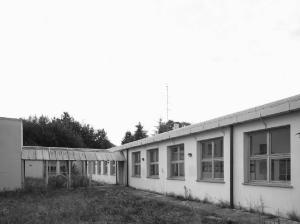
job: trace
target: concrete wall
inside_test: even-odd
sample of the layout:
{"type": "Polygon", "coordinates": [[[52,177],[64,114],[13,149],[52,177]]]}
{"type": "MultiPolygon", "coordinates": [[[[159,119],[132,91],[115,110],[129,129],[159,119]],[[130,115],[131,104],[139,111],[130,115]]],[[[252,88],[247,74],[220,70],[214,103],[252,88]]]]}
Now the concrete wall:
{"type": "Polygon", "coordinates": [[[299,173],[300,169],[300,136],[296,134],[300,132],[300,113],[299,112],[286,115],[284,115],[259,121],[246,123],[235,127],[234,130],[234,181],[234,201],[235,205],[240,205],[244,207],[260,208],[263,204],[265,212],[275,214],[279,211],[282,215],[286,215],[286,213],[294,211],[300,214],[300,177],[299,173]],[[291,181],[290,188],[281,187],[261,186],[246,185],[244,184],[246,176],[244,173],[244,166],[247,164],[244,161],[245,156],[244,137],[245,139],[244,132],[254,131],[262,129],[276,127],[285,125],[290,125],[291,158],[291,181]]]}
{"type": "Polygon", "coordinates": [[[23,136],[22,131],[22,124],[21,120],[14,119],[0,118],[0,190],[11,190],[21,188],[21,158],[22,136],[23,136]]]}
{"type": "Polygon", "coordinates": [[[229,202],[229,182],[230,178],[229,173],[229,147],[230,135],[229,128],[224,128],[214,131],[210,131],[203,134],[199,134],[192,136],[162,142],[158,144],[149,145],[145,147],[136,148],[129,151],[129,185],[133,187],[162,193],[169,193],[184,196],[186,193],[191,195],[194,198],[203,199],[201,200],[207,199],[213,202],[218,202],[223,201],[229,202]],[[209,139],[219,137],[224,137],[224,183],[214,183],[197,181],[197,142],[203,140],[209,139]],[[184,152],[185,176],[184,180],[168,179],[167,164],[167,154],[168,146],[176,145],[178,144],[184,144],[184,152]],[[148,149],[159,148],[159,178],[157,179],[147,178],[147,161],[146,154],[148,149]],[[142,160],[141,161],[141,177],[136,177],[132,176],[132,153],[132,152],[140,151],[142,160]],[[191,158],[187,155],[191,153],[191,158]]]}
{"type": "MultiPolygon", "coordinates": [[[[300,215],[300,177],[299,173],[300,169],[300,139],[298,134],[300,131],[300,112],[297,112],[257,121],[248,122],[234,127],[234,203],[237,207],[240,206],[250,209],[259,209],[263,208],[266,213],[278,214],[278,210],[283,217],[289,212],[295,211],[300,215]],[[254,186],[245,184],[245,145],[245,132],[255,131],[267,128],[277,127],[286,125],[290,125],[291,151],[291,183],[289,187],[279,186],[254,186]]],[[[230,132],[229,128],[220,128],[214,130],[208,131],[191,136],[183,137],[135,148],[129,150],[128,160],[129,166],[129,186],[161,193],[170,193],[184,196],[187,191],[194,198],[202,199],[207,199],[213,202],[229,202],[230,198],[230,132]],[[199,168],[197,165],[197,142],[201,140],[212,139],[210,138],[224,137],[224,183],[204,182],[197,181],[197,174],[199,168]],[[178,144],[184,144],[185,149],[184,153],[185,167],[185,176],[184,180],[178,180],[168,179],[167,163],[168,159],[167,152],[168,146],[176,145],[178,144]],[[147,177],[147,150],[155,148],[159,148],[159,179],[152,179],[147,177]],[[132,152],[141,151],[141,177],[136,177],[132,176],[132,152]],[[187,155],[191,153],[191,158],[187,155]]],[[[125,156],[127,151],[124,151],[125,156]]]]}
{"type": "Polygon", "coordinates": [[[99,181],[97,182],[102,182],[110,184],[116,184],[116,176],[114,175],[110,175],[110,164],[109,162],[107,166],[108,170],[107,174],[103,174],[103,160],[101,163],[102,168],[101,166],[101,173],[98,173],[98,163],[96,163],[96,174],[91,174],[92,176],[92,180],[99,181]]]}
{"type": "Polygon", "coordinates": [[[44,172],[44,170],[43,161],[36,161],[26,160],[25,163],[25,177],[42,178],[43,178],[44,172]]]}

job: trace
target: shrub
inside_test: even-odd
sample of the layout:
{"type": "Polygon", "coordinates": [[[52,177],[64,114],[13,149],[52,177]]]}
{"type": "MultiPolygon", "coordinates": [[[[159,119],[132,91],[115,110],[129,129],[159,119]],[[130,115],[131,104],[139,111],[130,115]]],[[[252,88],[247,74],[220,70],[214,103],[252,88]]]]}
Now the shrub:
{"type": "Polygon", "coordinates": [[[84,176],[83,176],[76,175],[72,176],[72,187],[75,188],[81,187],[85,187],[89,186],[89,181],[88,177],[84,176]]]}
{"type": "Polygon", "coordinates": [[[300,222],[300,216],[294,211],[291,212],[287,214],[289,219],[293,220],[294,221],[300,222]]]}
{"type": "Polygon", "coordinates": [[[29,177],[25,178],[23,193],[24,192],[28,193],[37,192],[45,192],[46,190],[45,180],[41,178],[34,178],[29,177]]]}
{"type": "Polygon", "coordinates": [[[53,189],[66,188],[67,186],[67,177],[66,177],[62,175],[59,175],[55,176],[49,177],[48,182],[48,186],[53,189]]]}

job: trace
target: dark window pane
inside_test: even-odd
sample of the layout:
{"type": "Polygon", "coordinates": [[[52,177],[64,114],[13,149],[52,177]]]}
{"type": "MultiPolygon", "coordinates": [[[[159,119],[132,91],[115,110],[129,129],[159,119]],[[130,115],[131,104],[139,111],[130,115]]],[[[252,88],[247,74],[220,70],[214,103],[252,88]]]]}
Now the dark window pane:
{"type": "Polygon", "coordinates": [[[136,152],[134,153],[133,154],[135,164],[136,163],[140,163],[140,152],[136,152]]]}
{"type": "Polygon", "coordinates": [[[179,159],[178,156],[178,148],[177,147],[175,148],[171,148],[171,161],[177,161],[179,159]]]}
{"type": "Polygon", "coordinates": [[[214,157],[223,157],[223,139],[217,139],[215,140],[214,141],[214,157]]]}
{"type": "Polygon", "coordinates": [[[274,129],[270,131],[271,135],[271,152],[272,154],[279,153],[290,153],[290,129],[289,127],[286,127],[282,128],[274,129]]]}
{"type": "Polygon", "coordinates": [[[202,178],[205,179],[212,178],[212,162],[202,162],[202,178]]]}
{"type": "Polygon", "coordinates": [[[204,142],[200,145],[202,145],[202,158],[204,159],[213,157],[212,156],[212,143],[210,142],[204,142]]]}
{"type": "Polygon", "coordinates": [[[134,165],[134,175],[136,176],[140,176],[140,165],[134,165]]]}
{"type": "Polygon", "coordinates": [[[103,174],[107,174],[107,161],[104,161],[103,164],[103,174]]]}
{"type": "Polygon", "coordinates": [[[173,177],[177,177],[179,173],[178,170],[178,163],[174,163],[176,164],[171,164],[171,176],[173,177]]]}
{"type": "Polygon", "coordinates": [[[101,161],[98,161],[98,173],[100,176],[101,172],[101,161]]]}
{"type": "Polygon", "coordinates": [[[158,164],[153,164],[151,165],[150,166],[150,176],[155,176],[159,175],[158,172],[158,164]]]}
{"type": "Polygon", "coordinates": [[[271,177],[272,181],[290,181],[290,159],[288,158],[284,159],[272,159],[271,164],[271,177]]]}
{"type": "Polygon", "coordinates": [[[250,180],[267,180],[267,160],[265,159],[261,159],[263,160],[251,160],[250,163],[250,180]]]}
{"type": "Polygon", "coordinates": [[[156,149],[152,150],[149,151],[150,157],[150,162],[158,162],[158,150],[156,149]]]}
{"type": "Polygon", "coordinates": [[[180,146],[180,160],[184,160],[184,147],[182,146],[180,146]]]}
{"type": "Polygon", "coordinates": [[[184,163],[179,163],[179,176],[183,177],[185,175],[184,172],[184,163]]]}
{"type": "Polygon", "coordinates": [[[214,178],[224,178],[224,165],[223,161],[214,161],[214,178]]]}
{"type": "Polygon", "coordinates": [[[251,133],[250,136],[250,151],[251,155],[262,155],[267,153],[267,132],[259,132],[255,133],[251,133]]]}

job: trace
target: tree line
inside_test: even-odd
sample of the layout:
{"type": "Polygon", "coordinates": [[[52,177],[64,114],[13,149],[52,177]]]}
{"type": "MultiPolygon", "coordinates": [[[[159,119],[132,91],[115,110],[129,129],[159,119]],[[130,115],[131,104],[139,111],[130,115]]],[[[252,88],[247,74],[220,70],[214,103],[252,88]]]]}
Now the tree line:
{"type": "MultiPolygon", "coordinates": [[[[92,148],[105,149],[113,147],[114,145],[108,138],[106,131],[103,129],[96,130],[90,124],[83,124],[77,121],[68,113],[65,112],[59,117],[48,118],[47,116],[31,116],[26,119],[22,119],[23,123],[23,141],[25,146],[35,146],[58,147],[83,148],[92,148]]],[[[140,121],[135,127],[135,132],[127,131],[122,139],[121,144],[125,144],[134,141],[148,137],[148,133],[140,121]]],[[[172,130],[175,128],[180,128],[191,124],[190,123],[184,122],[180,122],[169,120],[165,122],[160,119],[156,127],[155,134],[158,134],[172,130]]]]}

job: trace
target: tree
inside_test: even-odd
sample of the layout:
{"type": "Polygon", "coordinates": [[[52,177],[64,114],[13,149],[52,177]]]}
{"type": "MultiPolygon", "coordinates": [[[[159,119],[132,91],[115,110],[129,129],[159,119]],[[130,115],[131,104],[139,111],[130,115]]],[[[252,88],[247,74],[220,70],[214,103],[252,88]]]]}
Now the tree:
{"type": "Polygon", "coordinates": [[[173,130],[176,124],[178,127],[179,128],[190,125],[190,123],[186,122],[179,122],[171,120],[166,121],[168,122],[163,122],[161,118],[158,123],[158,126],[155,128],[157,128],[157,132],[158,134],[173,130]]]}
{"type": "Polygon", "coordinates": [[[130,142],[135,141],[134,137],[130,131],[127,131],[125,134],[125,135],[121,143],[122,145],[130,142]]]}
{"type": "Polygon", "coordinates": [[[141,139],[148,137],[147,132],[148,131],[143,130],[143,127],[140,122],[136,125],[136,130],[134,134],[134,139],[135,141],[141,139]]]}
{"type": "Polygon", "coordinates": [[[82,124],[77,121],[65,111],[60,118],[55,118],[50,119],[45,116],[38,117],[34,116],[27,119],[23,119],[23,125],[24,145],[58,147],[88,148],[98,148],[105,149],[114,146],[109,140],[106,133],[104,129],[96,130],[88,124],[82,124]]]}

